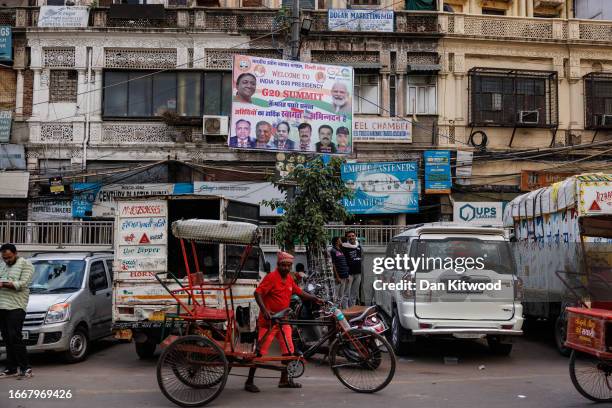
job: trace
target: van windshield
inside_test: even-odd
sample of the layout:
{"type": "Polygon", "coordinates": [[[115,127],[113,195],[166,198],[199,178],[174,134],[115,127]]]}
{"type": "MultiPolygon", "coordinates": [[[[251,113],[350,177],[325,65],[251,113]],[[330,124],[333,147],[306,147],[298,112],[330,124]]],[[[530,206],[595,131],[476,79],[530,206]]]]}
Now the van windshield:
{"type": "Polygon", "coordinates": [[[32,282],[30,286],[30,292],[35,293],[69,292],[75,291],[81,288],[83,280],[85,265],[85,261],[79,260],[33,260],[34,272],[32,282]]]}
{"type": "Polygon", "coordinates": [[[453,237],[444,239],[422,239],[416,242],[415,249],[410,256],[415,257],[423,257],[430,262],[423,262],[424,267],[420,268],[417,272],[429,272],[436,269],[441,269],[439,264],[446,265],[449,259],[455,267],[455,270],[458,266],[462,269],[482,269],[494,271],[501,274],[514,274],[514,262],[507,242],[496,240],[485,240],[466,238],[453,237]]]}

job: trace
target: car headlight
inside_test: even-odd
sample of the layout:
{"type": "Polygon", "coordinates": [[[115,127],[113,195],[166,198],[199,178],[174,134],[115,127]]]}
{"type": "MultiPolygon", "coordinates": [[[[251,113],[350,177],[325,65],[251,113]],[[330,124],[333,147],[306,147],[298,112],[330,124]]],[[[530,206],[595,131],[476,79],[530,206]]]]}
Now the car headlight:
{"type": "Polygon", "coordinates": [[[48,310],[45,320],[45,324],[51,324],[56,323],[63,322],[68,320],[70,316],[70,303],[60,303],[51,306],[48,310]]]}

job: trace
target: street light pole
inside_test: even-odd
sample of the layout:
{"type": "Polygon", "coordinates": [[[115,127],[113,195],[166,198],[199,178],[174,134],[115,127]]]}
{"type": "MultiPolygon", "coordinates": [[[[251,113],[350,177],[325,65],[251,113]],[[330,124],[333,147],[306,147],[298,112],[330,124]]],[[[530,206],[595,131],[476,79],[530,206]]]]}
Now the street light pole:
{"type": "Polygon", "coordinates": [[[300,32],[300,7],[299,0],[293,0],[292,5],[292,12],[291,35],[291,59],[297,61],[299,60],[300,32]]]}

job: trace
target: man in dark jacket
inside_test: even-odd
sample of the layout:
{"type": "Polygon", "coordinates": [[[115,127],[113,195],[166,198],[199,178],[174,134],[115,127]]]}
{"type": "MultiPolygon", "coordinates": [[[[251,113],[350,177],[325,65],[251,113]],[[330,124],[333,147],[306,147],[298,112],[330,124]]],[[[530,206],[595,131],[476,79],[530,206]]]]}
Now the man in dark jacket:
{"type": "Polygon", "coordinates": [[[355,231],[347,231],[345,235],[347,242],[343,243],[342,247],[349,267],[349,299],[348,306],[350,307],[358,304],[360,299],[360,288],[362,277],[362,248],[357,240],[355,231]]]}

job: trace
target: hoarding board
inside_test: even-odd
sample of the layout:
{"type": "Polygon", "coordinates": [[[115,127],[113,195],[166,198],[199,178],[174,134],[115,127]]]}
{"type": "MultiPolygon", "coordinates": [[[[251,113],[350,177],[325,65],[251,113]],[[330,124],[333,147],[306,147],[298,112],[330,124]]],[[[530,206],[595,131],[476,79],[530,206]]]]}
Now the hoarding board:
{"type": "Polygon", "coordinates": [[[354,133],[353,131],[353,141],[357,142],[388,143],[412,143],[412,122],[399,118],[394,118],[374,117],[370,118],[362,117],[355,117],[353,120],[354,133]]]}
{"type": "Polygon", "coordinates": [[[328,27],[329,31],[370,32],[394,32],[394,12],[390,10],[369,10],[347,9],[328,9],[328,27]]]}
{"type": "Polygon", "coordinates": [[[358,214],[418,213],[418,162],[374,162],[372,163],[344,163],[341,170],[342,181],[355,193],[351,199],[343,198],[343,204],[349,213],[358,214]]]}
{"type": "Polygon", "coordinates": [[[353,68],[239,55],[234,56],[233,76],[233,87],[232,120],[229,131],[228,146],[237,149],[338,154],[347,154],[352,152],[353,108],[353,68]]]}
{"type": "Polygon", "coordinates": [[[0,26],[0,61],[12,61],[12,28],[9,26],[0,26]]]}
{"type": "Polygon", "coordinates": [[[260,205],[260,216],[265,217],[276,217],[284,215],[284,211],[281,207],[273,210],[269,207],[261,204],[262,200],[269,200],[273,199],[284,200],[286,195],[280,191],[271,182],[247,182],[243,181],[229,182],[211,182],[203,181],[201,182],[194,182],[194,194],[211,195],[222,196],[229,199],[260,205]]]}
{"type": "Polygon", "coordinates": [[[454,202],[453,208],[454,212],[453,221],[463,223],[481,225],[503,225],[503,202],[454,202]]]}
{"type": "Polygon", "coordinates": [[[55,27],[68,28],[87,27],[89,19],[89,7],[85,6],[41,6],[38,21],[38,27],[55,27]]]}

